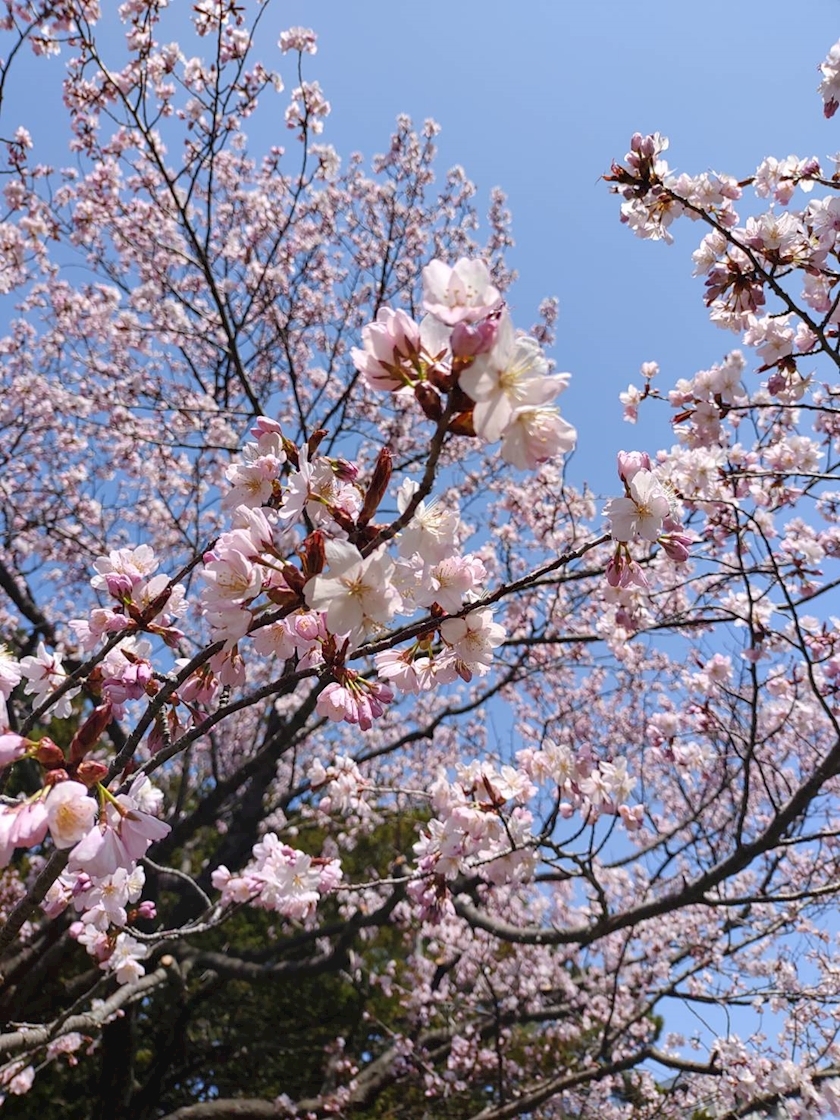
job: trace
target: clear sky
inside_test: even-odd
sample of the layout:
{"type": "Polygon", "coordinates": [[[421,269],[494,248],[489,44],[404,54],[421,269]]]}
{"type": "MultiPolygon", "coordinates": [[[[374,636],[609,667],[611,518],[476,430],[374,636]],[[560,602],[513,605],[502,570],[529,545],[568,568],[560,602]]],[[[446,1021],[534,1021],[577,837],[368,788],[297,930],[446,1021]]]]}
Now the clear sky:
{"type": "Polygon", "coordinates": [[[319,34],[319,54],[306,62],[308,75],[320,81],[334,109],[324,135],[341,153],[383,151],[396,113],[408,112],[417,122],[431,115],[444,127],[439,143],[441,169],[461,163],[484,196],[496,184],[508,193],[517,244],[512,257],[521,277],[511,296],[515,321],[527,328],[543,295],[554,294],[561,300],[555,361],[573,373],[572,387],[559,403],[580,432],[579,452],[569,471],[575,482],[587,476],[598,489],[614,489],[613,452],[642,441],[650,450],[672,443],[665,407],[657,411],[655,423],[635,431],[623,422],[617,396],[647,359],[660,362],[663,386],[718,361],[738,340],[707,323],[700,280],[692,278],[691,253],[702,235],[699,227],[680,223],[673,247],[640,241],[618,223],[618,204],[599,177],[626,152],[632,131],[659,131],[671,138],[670,165],[693,174],[710,169],[748,176],[766,154],[828,157],[840,148],[840,118],[824,121],[816,68],[840,34],[840,4],[835,0],[813,0],[799,8],[777,0],[708,0],[701,4],[640,5],[621,0],[519,0],[427,0],[422,5],[383,1],[289,0],[270,13],[270,20],[312,26],[319,34]]]}
{"type": "MultiPolygon", "coordinates": [[[[651,420],[635,430],[622,421],[618,395],[648,359],[660,362],[662,388],[719,360],[738,340],[708,324],[700,280],[692,278],[691,254],[701,235],[700,227],[679,223],[674,246],[639,241],[618,222],[618,203],[600,179],[613,158],[623,157],[632,131],[659,131],[670,137],[669,164],[692,174],[711,168],[744,177],[768,154],[826,157],[840,149],[840,116],[824,121],[816,68],[840,33],[839,0],[813,0],[797,9],[781,0],[711,0],[698,4],[639,5],[623,0],[519,0],[427,0],[421,5],[392,0],[274,0],[263,21],[260,55],[280,68],[289,89],[297,83],[291,57],[281,58],[275,44],[281,29],[302,23],[319,33],[319,53],[306,61],[306,78],[320,82],[334,109],[322,137],[344,156],[357,149],[368,156],[385,149],[397,113],[407,112],[418,122],[433,116],[441,125],[439,171],[460,163],[479,187],[479,201],[497,184],[508,193],[517,245],[510,256],[521,277],[510,296],[515,323],[528,327],[543,296],[558,295],[561,309],[554,360],[573,374],[572,386],[559,403],[580,432],[579,449],[568,471],[574,482],[587,478],[604,496],[615,489],[614,454],[621,447],[657,448],[672,443],[665,407],[651,411],[651,420]]],[[[4,108],[4,125],[28,122],[36,142],[36,157],[64,163],[54,108],[63,65],[26,62],[4,108]]],[[[254,151],[273,143],[296,145],[279,115],[259,115],[254,151]]],[[[170,15],[186,20],[190,6],[183,0],[171,0],[170,15]]]]}

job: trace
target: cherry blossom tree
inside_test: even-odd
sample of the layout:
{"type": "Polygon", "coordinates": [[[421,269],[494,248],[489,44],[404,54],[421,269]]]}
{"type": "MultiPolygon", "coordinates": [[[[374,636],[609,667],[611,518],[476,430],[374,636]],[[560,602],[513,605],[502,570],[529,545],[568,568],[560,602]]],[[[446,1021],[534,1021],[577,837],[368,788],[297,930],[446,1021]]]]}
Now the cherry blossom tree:
{"type": "MultiPolygon", "coordinates": [[[[694,259],[713,321],[738,336],[729,354],[670,389],[651,362],[622,396],[626,419],[660,408],[673,425],[668,447],[618,452],[614,494],[605,504],[563,478],[579,433],[556,402],[569,381],[552,359],[556,306],[547,298],[529,330],[511,314],[508,212],[496,192],[483,228],[464,172],[435,177],[435,126],[402,119],[371,168],[320,141],[330,102],[310,73],[315,32],[281,28],[271,4],[199,0],[178,45],[165,0],[121,3],[122,41],[101,35],[96,0],[6,0],[0,98],[25,51],[66,68],[67,166],[42,163],[17,106],[4,105],[0,278],[6,314],[0,348],[3,460],[0,475],[0,909],[0,1090],[6,1115],[111,1118],[308,1116],[507,1118],[829,1116],[840,1108],[837,941],[840,639],[832,608],[840,543],[837,398],[840,393],[840,172],[812,157],[767,158],[755,172],[672,174],[663,137],[638,135],[605,177],[626,224],[640,237],[668,241],[676,219],[690,219],[701,235],[694,259]],[[248,118],[281,104],[289,143],[258,152],[247,141],[248,118]]],[[[821,66],[825,116],[838,108],[840,44],[821,66]]]]}

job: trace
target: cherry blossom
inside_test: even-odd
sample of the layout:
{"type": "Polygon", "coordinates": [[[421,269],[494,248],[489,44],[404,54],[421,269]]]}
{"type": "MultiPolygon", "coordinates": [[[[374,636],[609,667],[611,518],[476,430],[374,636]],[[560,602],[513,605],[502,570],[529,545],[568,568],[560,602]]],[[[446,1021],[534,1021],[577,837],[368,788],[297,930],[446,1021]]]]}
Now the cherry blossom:
{"type": "Polygon", "coordinates": [[[484,261],[462,257],[451,267],[440,260],[433,260],[423,271],[423,283],[424,289],[423,304],[427,312],[445,324],[452,327],[463,322],[478,322],[495,310],[501,298],[499,291],[492,283],[489,271],[484,261]]]}
{"type": "Polygon", "coordinates": [[[486,673],[489,669],[492,659],[492,650],[502,643],[505,637],[504,627],[493,621],[492,612],[488,607],[472,611],[463,617],[445,620],[440,627],[441,636],[452,650],[458,662],[470,672],[486,673]]]}
{"type": "Polygon", "coordinates": [[[88,788],[82,784],[71,780],[54,785],[46,800],[49,830],[56,848],[69,848],[75,845],[90,831],[97,813],[96,802],[88,796],[88,788]]]}
{"type": "Polygon", "coordinates": [[[510,316],[504,313],[499,323],[496,343],[489,353],[479,354],[459,380],[462,388],[477,402],[474,412],[476,431],[491,443],[498,440],[511,421],[518,407],[544,405],[566,387],[568,378],[548,376],[549,365],[538,344],[534,339],[524,335],[516,336],[510,316]]]}
{"type": "Polygon", "coordinates": [[[370,627],[387,624],[399,606],[399,595],[389,583],[393,570],[393,562],[382,550],[364,558],[356,547],[341,541],[331,541],[325,546],[329,575],[314,576],[303,588],[309,609],[324,611],[327,628],[332,634],[349,636],[354,640],[360,638],[370,627]]]}
{"type": "MultiPolygon", "coordinates": [[[[60,652],[48,653],[43,642],[39,642],[36,654],[22,658],[19,664],[19,670],[22,678],[26,679],[25,691],[34,697],[37,703],[41,703],[65,681],[67,674],[63,666],[62,656],[60,652]]],[[[79,688],[72,688],[63,694],[53,705],[53,712],[57,718],[66,718],[72,710],[72,698],[78,694],[79,688]]]]}
{"type": "Polygon", "coordinates": [[[351,355],[355,365],[372,389],[391,391],[403,388],[418,376],[421,344],[421,328],[401,309],[382,308],[378,311],[376,322],[365,327],[362,332],[363,348],[352,350],[351,355]]]}
{"type": "Polygon", "coordinates": [[[627,485],[628,497],[611,499],[604,511],[611,524],[611,534],[614,540],[627,541],[637,537],[650,541],[656,540],[662,531],[665,518],[669,515],[671,506],[668,498],[652,471],[642,469],[636,471],[627,485]]]}

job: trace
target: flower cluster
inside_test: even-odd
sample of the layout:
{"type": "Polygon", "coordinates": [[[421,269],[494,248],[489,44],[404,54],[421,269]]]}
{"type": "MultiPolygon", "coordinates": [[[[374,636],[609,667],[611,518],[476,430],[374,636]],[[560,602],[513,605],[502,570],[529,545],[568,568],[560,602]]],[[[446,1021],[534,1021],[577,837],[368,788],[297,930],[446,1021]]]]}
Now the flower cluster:
{"type": "Polygon", "coordinates": [[[612,587],[647,586],[647,580],[639,564],[631,558],[627,543],[638,539],[652,543],[657,541],[669,557],[678,563],[688,560],[691,538],[685,531],[676,514],[676,500],[672,493],[668,493],[651,464],[649,456],[645,453],[621,451],[618,456],[618,472],[626,490],[624,496],[611,499],[603,510],[609,520],[611,536],[617,543],[616,551],[607,568],[607,581],[612,587]]]}
{"type": "Polygon", "coordinates": [[[353,362],[371,389],[414,394],[426,414],[436,420],[444,413],[442,394],[448,397],[451,410],[458,409],[458,431],[473,432],[488,444],[502,440],[501,453],[503,460],[521,469],[531,469],[574,448],[577,434],[551,402],[568,386],[569,374],[554,375],[536,339],[517,333],[484,261],[462,257],[453,267],[435,259],[423,271],[425,318],[418,325],[403,310],[380,309],[376,322],[362,330],[363,347],[352,351],[353,362]]]}
{"type": "Polygon", "coordinates": [[[555,782],[560,795],[559,813],[566,820],[578,812],[586,822],[592,823],[604,814],[620,816],[628,830],[633,831],[640,827],[644,816],[644,805],[629,802],[637,782],[628,772],[626,758],[598,759],[590,748],[574,751],[567,745],[547,739],[539,750],[526,748],[518,752],[517,759],[524,773],[536,783],[555,782]]]}
{"type": "Polygon", "coordinates": [[[334,891],[342,878],[340,860],[314,858],[281,842],[274,833],[268,833],[253,848],[253,859],[238,875],[234,875],[224,866],[217,867],[212,876],[213,886],[221,892],[222,906],[247,902],[260,908],[276,912],[296,921],[306,921],[312,917],[321,897],[334,891]]]}
{"type": "MultiPolygon", "coordinates": [[[[98,798],[90,797],[87,785],[75,780],[56,781],[40,794],[0,813],[0,863],[7,864],[15,848],[41,845],[48,832],[57,849],[70,849],[67,868],[49,889],[42,904],[45,913],[53,918],[72,904],[81,917],[71,925],[71,935],[99,962],[102,969],[113,973],[119,983],[129,983],[143,975],[142,961],[148,948],[125,931],[128,924],[138,918],[154,919],[155,905],[146,901],[130,909],[128,905],[139,902],[145,880],[144,872],[138,865],[151,843],[167,835],[171,827],[155,816],[163,796],[141,775],[126,794],[114,796],[102,786],[97,786],[98,798]]],[[[39,745],[33,745],[32,757],[39,759],[59,749],[43,738],[39,745]]]]}
{"type": "Polygon", "coordinates": [[[86,651],[93,650],[104,636],[124,632],[128,635],[141,631],[160,636],[168,645],[175,646],[184,635],[172,623],[187,609],[183,584],[174,584],[166,574],[155,574],[160,563],[149,545],[141,545],[136,548],[111,551],[107,557],[100,557],[93,563],[97,574],[89,581],[95,590],[106,593],[118,605],[95,608],[87,618],[69,620],[81,648],[86,651]]]}
{"type": "Polygon", "coordinates": [[[446,883],[465,873],[478,874],[489,882],[502,883],[529,878],[535,863],[534,841],[531,831],[532,815],[523,805],[537,790],[525,773],[508,766],[499,769],[477,760],[467,765],[458,764],[455,782],[451,782],[441,772],[429,790],[433,815],[414,847],[418,877],[409,885],[409,893],[430,919],[438,919],[448,908],[446,883]]]}

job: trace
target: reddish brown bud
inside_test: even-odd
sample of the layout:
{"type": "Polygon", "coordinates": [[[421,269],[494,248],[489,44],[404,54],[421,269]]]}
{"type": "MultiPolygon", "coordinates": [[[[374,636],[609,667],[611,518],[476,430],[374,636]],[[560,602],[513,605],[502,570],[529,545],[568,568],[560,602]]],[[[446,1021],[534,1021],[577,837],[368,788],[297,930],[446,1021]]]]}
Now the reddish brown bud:
{"type": "Polygon", "coordinates": [[[451,397],[451,405],[454,412],[468,412],[472,410],[475,402],[460,386],[456,386],[451,397]]]}
{"type": "Polygon", "coordinates": [[[303,574],[300,569],[291,564],[284,564],[282,570],[282,575],[289,589],[298,595],[302,594],[303,588],[306,581],[303,574]]]}
{"type": "Polygon", "coordinates": [[[316,454],[317,450],[324,438],[328,433],[326,429],[316,429],[308,439],[307,444],[310,459],[316,454]]]}
{"type": "Polygon", "coordinates": [[[305,541],[301,550],[302,568],[304,579],[307,580],[323,571],[326,561],[324,535],[321,530],[315,530],[305,541]]]}
{"type": "Polygon", "coordinates": [[[64,753],[52,739],[45,735],[40,741],[36,750],[33,755],[40,764],[48,769],[53,769],[57,767],[63,767],[65,764],[65,758],[64,753]]]}
{"type": "Polygon", "coordinates": [[[91,788],[104,779],[107,775],[108,771],[108,767],[102,763],[87,759],[82,761],[76,769],[75,777],[78,781],[91,788]]]}
{"type": "Polygon", "coordinates": [[[267,595],[268,599],[274,604],[290,611],[294,609],[300,605],[301,597],[298,593],[280,588],[268,589],[267,595]]]}
{"type": "Polygon", "coordinates": [[[385,526],[381,524],[372,523],[366,526],[359,527],[353,538],[353,542],[360,551],[364,553],[365,548],[373,541],[377,538],[380,532],[385,526]]]}
{"type": "Polygon", "coordinates": [[[443,412],[443,408],[440,395],[426,382],[416,384],[414,391],[415,397],[426,416],[430,419],[435,421],[439,420],[443,412]]]}
{"type": "Polygon", "coordinates": [[[112,708],[109,700],[96,708],[84,723],[77,731],[70,744],[70,762],[75,764],[81,761],[85,755],[99,740],[112,718],[112,708]]]}
{"type": "Polygon", "coordinates": [[[392,453],[387,447],[380,450],[358,519],[359,525],[366,525],[375,514],[385,494],[392,472],[392,453]]]}
{"type": "Polygon", "coordinates": [[[298,450],[295,444],[284,435],[282,438],[282,446],[289,462],[294,469],[299,469],[299,457],[298,450]]]}
{"type": "Polygon", "coordinates": [[[449,431],[454,434],[469,436],[476,436],[472,408],[467,412],[462,412],[453,417],[449,425],[449,431]]]}
{"type": "Polygon", "coordinates": [[[358,475],[358,468],[353,464],[342,458],[331,460],[332,470],[338,480],[345,482],[355,482],[358,475]]]}
{"type": "Polygon", "coordinates": [[[149,621],[156,617],[163,609],[172,594],[173,586],[170,581],[164,588],[147,606],[142,613],[142,617],[144,621],[149,621]]]}
{"type": "MultiPolygon", "coordinates": [[[[426,376],[429,383],[442,392],[449,393],[453,388],[456,382],[457,376],[455,369],[447,371],[436,366],[430,366],[426,372],[426,376]]],[[[467,365],[471,364],[472,359],[462,367],[466,368],[467,365]]]]}
{"type": "Polygon", "coordinates": [[[349,534],[355,533],[357,527],[353,519],[338,507],[329,504],[327,507],[332,518],[349,534]]]}

